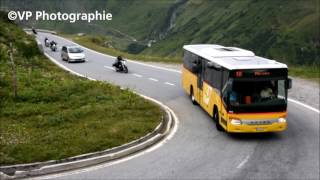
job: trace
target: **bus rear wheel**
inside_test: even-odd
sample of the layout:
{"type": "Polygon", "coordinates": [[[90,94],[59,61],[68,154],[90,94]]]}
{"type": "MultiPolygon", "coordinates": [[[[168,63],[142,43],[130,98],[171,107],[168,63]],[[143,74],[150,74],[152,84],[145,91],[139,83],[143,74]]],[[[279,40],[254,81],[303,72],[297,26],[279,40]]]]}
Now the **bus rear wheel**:
{"type": "Polygon", "coordinates": [[[190,91],[190,97],[191,101],[194,105],[198,105],[197,104],[193,91],[193,88],[191,86],[190,91]]]}
{"type": "Polygon", "coordinates": [[[219,120],[219,114],[217,108],[215,108],[214,111],[213,118],[216,124],[216,129],[219,131],[224,131],[223,127],[220,125],[219,120]]]}

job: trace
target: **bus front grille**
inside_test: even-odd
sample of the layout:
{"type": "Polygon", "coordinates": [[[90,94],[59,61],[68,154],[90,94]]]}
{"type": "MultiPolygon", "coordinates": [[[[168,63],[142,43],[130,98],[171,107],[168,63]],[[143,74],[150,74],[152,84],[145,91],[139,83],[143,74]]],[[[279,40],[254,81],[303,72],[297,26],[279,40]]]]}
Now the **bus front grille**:
{"type": "Polygon", "coordinates": [[[241,120],[241,123],[247,125],[270,125],[274,123],[278,122],[278,119],[273,119],[257,120],[243,120],[245,119],[241,120]]]}

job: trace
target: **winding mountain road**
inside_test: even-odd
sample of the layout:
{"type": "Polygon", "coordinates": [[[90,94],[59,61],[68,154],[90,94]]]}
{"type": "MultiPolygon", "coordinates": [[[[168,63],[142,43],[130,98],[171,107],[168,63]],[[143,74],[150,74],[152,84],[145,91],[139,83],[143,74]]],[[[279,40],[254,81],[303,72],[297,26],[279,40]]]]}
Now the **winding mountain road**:
{"type": "MultiPolygon", "coordinates": [[[[217,131],[213,120],[199,107],[193,105],[181,87],[181,75],[178,71],[155,67],[134,62],[128,62],[129,74],[116,73],[111,66],[114,60],[111,56],[101,54],[85,48],[85,53],[88,61],[84,63],[68,63],[60,59],[60,52],[51,52],[49,48],[44,48],[45,52],[60,63],[73,71],[95,79],[130,88],[140,93],[158,100],[170,107],[179,118],[178,130],[170,140],[152,151],[143,154],[117,163],[108,163],[75,171],[41,177],[39,178],[74,179],[250,179],[319,179],[319,112],[291,102],[288,105],[288,130],[281,133],[253,134],[229,134],[217,131]]],[[[42,43],[46,35],[51,40],[58,42],[58,47],[74,44],[71,42],[55,35],[44,33],[38,33],[37,38],[42,43]]]]}

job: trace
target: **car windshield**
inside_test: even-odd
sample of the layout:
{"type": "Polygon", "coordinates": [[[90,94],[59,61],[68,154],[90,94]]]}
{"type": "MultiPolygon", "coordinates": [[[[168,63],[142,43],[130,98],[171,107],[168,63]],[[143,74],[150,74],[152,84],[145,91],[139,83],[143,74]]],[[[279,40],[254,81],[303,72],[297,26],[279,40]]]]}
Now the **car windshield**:
{"type": "Polygon", "coordinates": [[[236,111],[248,112],[253,111],[265,112],[268,111],[282,111],[286,109],[286,97],[285,80],[276,80],[254,81],[241,81],[233,80],[232,87],[229,93],[229,102],[231,110],[236,111]]]}
{"type": "Polygon", "coordinates": [[[80,53],[84,51],[82,49],[77,47],[72,47],[74,48],[69,48],[69,53],[80,53]]]}

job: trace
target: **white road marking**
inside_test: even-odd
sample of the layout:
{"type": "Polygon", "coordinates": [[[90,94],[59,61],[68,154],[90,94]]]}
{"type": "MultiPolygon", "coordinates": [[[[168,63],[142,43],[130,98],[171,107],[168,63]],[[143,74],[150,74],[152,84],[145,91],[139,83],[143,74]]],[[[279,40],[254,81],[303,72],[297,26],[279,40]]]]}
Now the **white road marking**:
{"type": "MultiPolygon", "coordinates": [[[[145,66],[168,71],[177,73],[181,74],[182,73],[181,71],[168,68],[161,67],[148,64],[131,60],[128,60],[129,62],[145,66]]],[[[52,34],[52,36],[56,36],[54,37],[59,38],[82,47],[82,48],[90,51],[101,55],[107,57],[112,58],[116,58],[113,56],[101,53],[85,47],[81,45],[70,40],[64,38],[57,35],[52,34]]],[[[299,101],[288,98],[289,101],[304,107],[317,113],[320,114],[320,111],[317,109],[310,106],[299,101]]]]}
{"type": "Polygon", "coordinates": [[[108,69],[114,70],[114,68],[107,66],[103,66],[108,69]]]}
{"type": "Polygon", "coordinates": [[[308,105],[293,99],[288,98],[288,101],[292,102],[304,107],[313,111],[319,114],[320,114],[320,111],[319,110],[308,105]]]}
{"type": "Polygon", "coordinates": [[[152,78],[147,78],[150,80],[156,82],[160,81],[159,80],[152,78]]]}
{"type": "Polygon", "coordinates": [[[167,82],[164,83],[164,84],[172,86],[175,86],[175,84],[167,82]]]}
{"type": "Polygon", "coordinates": [[[244,163],[245,165],[248,161],[250,157],[250,155],[247,155],[245,158],[237,167],[239,169],[244,166],[244,163]]]}
{"type": "Polygon", "coordinates": [[[134,73],[133,76],[140,77],[138,78],[144,77],[142,75],[134,73]]]}

